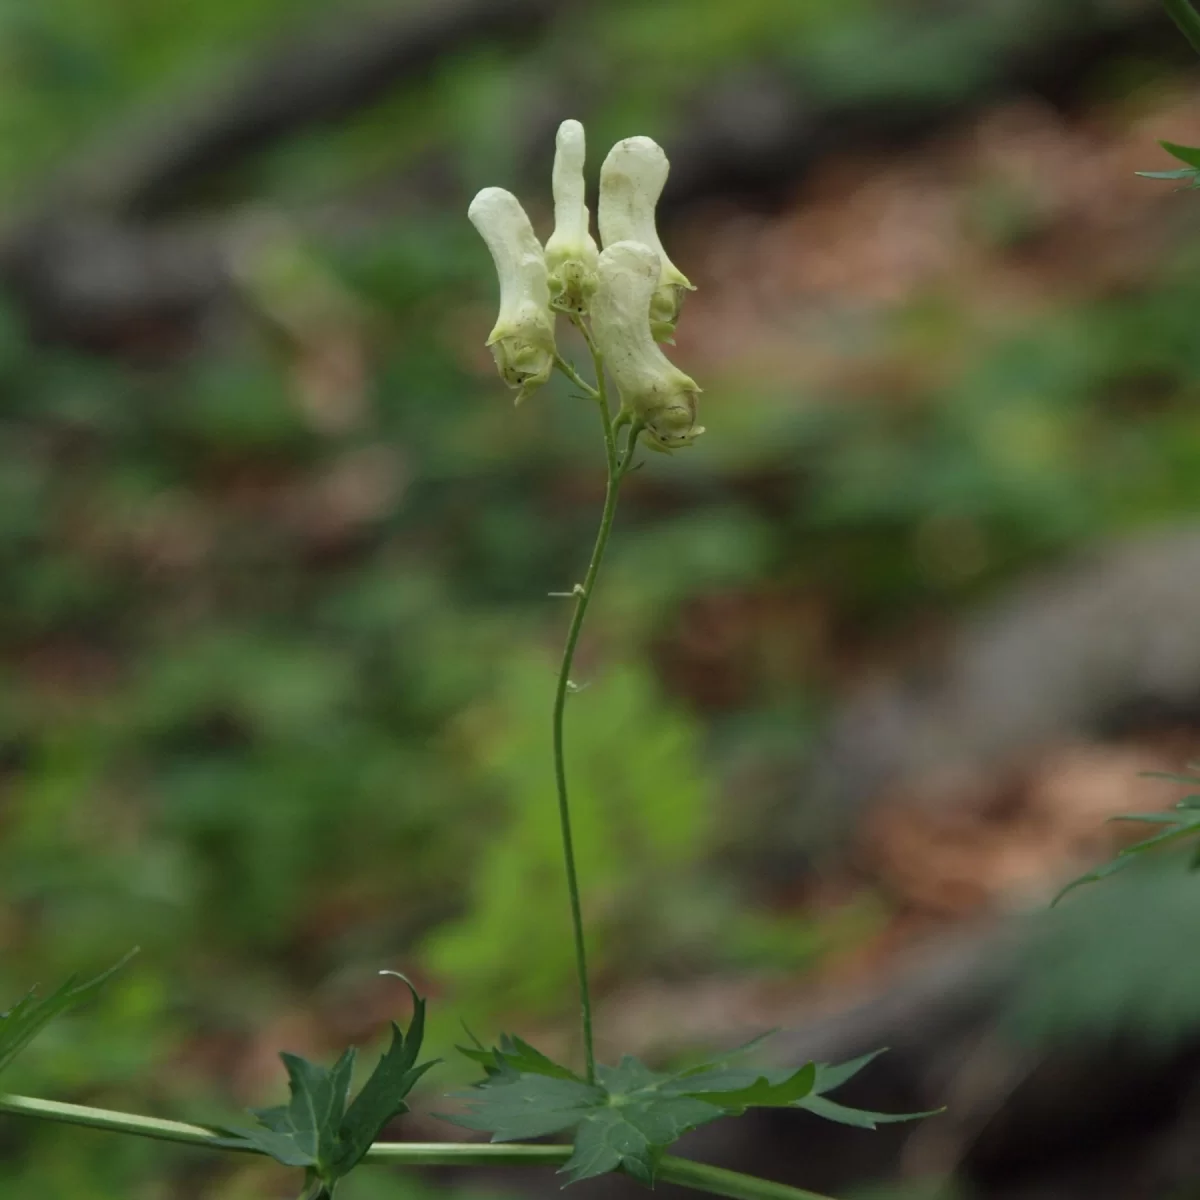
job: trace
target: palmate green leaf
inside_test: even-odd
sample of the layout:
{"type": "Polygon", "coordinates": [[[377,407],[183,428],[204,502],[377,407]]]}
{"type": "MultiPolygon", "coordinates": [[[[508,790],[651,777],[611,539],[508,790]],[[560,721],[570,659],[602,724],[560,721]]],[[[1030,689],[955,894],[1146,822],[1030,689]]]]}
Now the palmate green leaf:
{"type": "Polygon", "coordinates": [[[722,1109],[689,1096],[646,1095],[611,1096],[605,1106],[591,1110],[579,1124],[575,1138],[573,1155],[560,1170],[571,1183],[620,1169],[647,1186],[653,1186],[658,1163],[665,1149],[685,1133],[725,1115],[722,1109]]]}
{"type": "Polygon", "coordinates": [[[6,1013],[0,1015],[0,1071],[4,1070],[50,1021],[95,995],[113,975],[129,962],[137,952],[136,947],[111,968],[85,983],[77,983],[77,976],[71,976],[56,990],[44,998],[39,998],[34,987],[6,1013]]]}
{"type": "Polygon", "coordinates": [[[255,1147],[287,1166],[306,1167],[331,1195],[334,1184],[358,1164],[389,1120],[407,1110],[406,1098],[416,1082],[437,1060],[417,1064],[424,1035],[425,1003],[407,979],[400,975],[412,994],[415,1012],[407,1034],[393,1022],[391,1044],[354,1100],[347,1106],[356,1051],[350,1047],[330,1069],[285,1052],[280,1056],[287,1070],[291,1097],[288,1105],[252,1110],[260,1126],[229,1128],[220,1144],[236,1148],[255,1147]]]}
{"type": "Polygon", "coordinates": [[[671,1074],[656,1072],[630,1055],[614,1066],[598,1066],[595,1085],[590,1085],[517,1038],[503,1038],[500,1047],[489,1051],[477,1042],[463,1053],[484,1067],[487,1077],[461,1096],[469,1101],[466,1113],[445,1118],[469,1129],[491,1133],[493,1142],[508,1141],[573,1131],[574,1153],[562,1169],[570,1183],[619,1169],[645,1184],[652,1184],[664,1150],[682,1135],[723,1116],[739,1115],[752,1107],[804,1108],[829,1119],[870,1129],[886,1121],[907,1120],[930,1114],[885,1114],[855,1109],[826,1099],[823,1094],[844,1084],[877,1056],[873,1053],[840,1065],[809,1063],[797,1068],[758,1068],[727,1065],[765,1039],[765,1035],[717,1059],[671,1074]],[[517,1063],[530,1062],[532,1069],[522,1072],[517,1063]]]}
{"type": "Polygon", "coordinates": [[[512,1141],[543,1136],[573,1128],[590,1110],[607,1103],[607,1093],[601,1088],[581,1081],[560,1079],[537,1074],[486,1080],[470,1092],[454,1094],[470,1100],[468,1112],[443,1118],[463,1127],[492,1134],[492,1142],[512,1141]]]}

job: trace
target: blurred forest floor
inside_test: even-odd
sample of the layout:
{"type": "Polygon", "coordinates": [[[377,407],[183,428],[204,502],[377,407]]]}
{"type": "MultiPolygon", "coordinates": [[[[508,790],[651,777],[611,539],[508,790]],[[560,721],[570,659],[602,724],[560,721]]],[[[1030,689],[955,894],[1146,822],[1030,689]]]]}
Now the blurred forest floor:
{"type": "MultiPolygon", "coordinates": [[[[1179,769],[1194,743],[1200,670],[1168,646],[1177,674],[1159,687],[1152,645],[1092,684],[1089,670],[1130,627],[1189,629],[1191,527],[1200,489],[1197,227],[1191,198],[1132,175],[1164,166],[1154,137],[1192,143],[1200,94],[1152,3],[950,7],[936,23],[884,2],[675,6],[451,5],[323,26],[333,9],[314,3],[279,49],[272,40],[287,6],[262,0],[166,18],[63,3],[0,11],[13,69],[0,82],[0,189],[12,216],[1,245],[0,555],[4,576],[0,845],[3,995],[144,948],[94,1013],[51,1031],[8,1082],[15,1089],[213,1120],[279,1093],[279,1049],[319,1055],[379,1036],[398,998],[373,972],[401,966],[433,993],[437,1050],[454,1043],[461,1014],[483,1035],[502,1024],[569,1051],[573,966],[557,913],[561,888],[546,749],[549,689],[564,613],[546,594],[570,585],[595,523],[604,480],[587,416],[553,387],[513,412],[482,345],[495,299],[486,256],[462,216],[471,190],[510,185],[546,233],[549,144],[562,115],[586,120],[595,165],[613,137],[650,132],[674,157],[663,239],[694,282],[674,355],[702,384],[706,436],[693,453],[649,464],[629,483],[569,722],[586,887],[600,985],[602,1046],[663,1055],[833,1011],[936,937],[1039,911],[1064,881],[1114,849],[1109,813],[1169,806],[1139,769],[1179,769]],[[978,711],[1006,714],[1073,689],[1088,694],[994,742],[960,727],[942,770],[898,753],[867,719],[881,690],[917,724],[979,640],[1004,627],[1006,647],[1044,636],[1044,612],[1132,577],[1122,549],[1167,536],[1114,605],[1058,617],[1011,689],[978,711]],[[873,771],[871,786],[843,782],[836,738],[873,771]],[[1024,580],[1062,569],[1068,582],[1020,602],[1024,580]],[[1090,553],[1096,574],[1068,580],[1090,553]]],[[[0,1187],[66,1198],[272,1195],[277,1175],[70,1131],[12,1126],[0,1146],[0,1187]]],[[[1121,992],[1098,1019],[1184,1038],[1200,983],[1181,971],[1171,1011],[1121,992]]],[[[1084,1021],[1090,974],[1045,1001],[1050,1035],[1084,1021]]],[[[352,1198],[411,1196],[422,1184],[366,1171],[352,1198]]],[[[1179,965],[1179,945],[1155,941],[1164,976],[1179,965]]],[[[417,1115],[401,1129],[420,1138],[445,1128],[417,1115]]]]}

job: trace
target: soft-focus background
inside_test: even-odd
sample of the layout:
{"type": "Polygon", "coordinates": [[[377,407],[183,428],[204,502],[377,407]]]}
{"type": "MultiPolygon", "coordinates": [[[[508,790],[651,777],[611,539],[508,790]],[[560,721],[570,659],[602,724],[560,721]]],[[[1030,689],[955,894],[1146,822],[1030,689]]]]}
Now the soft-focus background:
{"type": "MultiPolygon", "coordinates": [[[[660,224],[672,256],[693,281],[674,357],[704,388],[701,444],[632,476],[582,654],[568,732],[604,1056],[628,1049],[664,1062],[779,1025],[776,1058],[845,1057],[890,1044],[853,1098],[878,1108],[951,1106],[947,1117],[875,1134],[822,1127],[804,1114],[749,1119],[692,1140],[690,1152],[790,1181],[877,1200],[1191,1197],[1200,1194],[1200,884],[1171,859],[1046,906],[1060,885],[1117,848],[1111,812],[1170,807],[1180,790],[1138,772],[1184,766],[1200,741],[1200,201],[1132,174],[1172,165],[1153,139],[1197,140],[1200,68],[1152,0],[203,0],[0,0],[0,1001],[143,950],[87,1013],[53,1026],[4,1081],[13,1090],[208,1121],[281,1097],[280,1049],[330,1057],[350,1041],[372,1050],[406,998],[378,969],[404,969],[433,997],[433,1049],[450,1053],[462,1018],[484,1037],[506,1027],[572,1055],[576,1008],[548,754],[549,697],[572,586],[585,564],[604,486],[594,413],[556,382],[515,411],[482,345],[494,316],[496,282],[465,205],[483,185],[518,191],[545,236],[554,128],[567,115],[587,123],[593,175],[613,139],[640,132],[660,140],[674,163],[660,224]]],[[[294,1195],[297,1179],[274,1167],[8,1119],[0,1123],[0,1195],[45,1200],[233,1200],[294,1195]]],[[[496,1193],[505,1180],[360,1170],[345,1200],[496,1193]]],[[[431,1091],[393,1132],[419,1139],[453,1136],[431,1091]]],[[[557,1182],[531,1175],[517,1194],[550,1195],[557,1182]]]]}

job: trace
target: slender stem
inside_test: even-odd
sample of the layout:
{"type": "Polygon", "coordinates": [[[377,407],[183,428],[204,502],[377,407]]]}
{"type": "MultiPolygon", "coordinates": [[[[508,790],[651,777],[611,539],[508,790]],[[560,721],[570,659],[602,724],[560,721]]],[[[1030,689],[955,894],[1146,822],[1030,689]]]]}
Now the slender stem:
{"type": "Polygon", "coordinates": [[[569,627],[556,687],[552,719],[553,754],[564,863],[569,897],[581,1009],[581,1020],[587,1080],[594,1083],[596,1075],[592,1011],[582,911],[570,816],[563,733],[565,706],[571,683],[570,674],[586,611],[594,589],[613,523],[620,484],[632,461],[637,439],[637,431],[631,432],[623,457],[618,457],[615,434],[611,420],[602,358],[584,322],[576,319],[575,324],[586,341],[596,368],[597,386],[593,393],[600,411],[604,434],[608,474],[603,512],[591,559],[583,584],[575,589],[575,607],[569,627]]]}
{"type": "Polygon", "coordinates": [[[20,1115],[173,1142],[218,1148],[236,1149],[232,1146],[222,1147],[223,1135],[215,1130],[191,1124],[67,1103],[0,1093],[0,1111],[20,1115]]]}
{"type": "Polygon", "coordinates": [[[600,393],[596,388],[586,382],[578,373],[572,365],[560,355],[556,355],[555,362],[559,371],[590,398],[597,399],[600,393]]]}
{"type": "MultiPolygon", "coordinates": [[[[262,1154],[255,1146],[230,1144],[220,1131],[186,1123],[9,1094],[0,1094],[0,1112],[208,1148],[262,1154]]],[[[573,1154],[572,1146],[475,1143],[375,1143],[367,1153],[367,1161],[417,1167],[485,1165],[561,1165],[573,1154]]],[[[819,1194],[667,1155],[660,1161],[658,1174],[662,1180],[740,1200],[831,1200],[819,1194]]]]}
{"type": "Polygon", "coordinates": [[[1192,6],[1189,0],[1163,0],[1165,9],[1196,51],[1200,53],[1200,16],[1192,6]]]}
{"type": "Polygon", "coordinates": [[[738,1200],[832,1200],[825,1195],[734,1171],[668,1155],[659,1162],[658,1177],[664,1181],[738,1200]]]}
{"type": "Polygon", "coordinates": [[[610,478],[618,467],[618,457],[615,436],[617,424],[609,421],[610,411],[607,392],[607,383],[602,354],[596,344],[589,327],[577,314],[573,314],[571,320],[585,342],[591,356],[598,389],[592,393],[599,402],[605,417],[605,438],[606,458],[610,478]]]}

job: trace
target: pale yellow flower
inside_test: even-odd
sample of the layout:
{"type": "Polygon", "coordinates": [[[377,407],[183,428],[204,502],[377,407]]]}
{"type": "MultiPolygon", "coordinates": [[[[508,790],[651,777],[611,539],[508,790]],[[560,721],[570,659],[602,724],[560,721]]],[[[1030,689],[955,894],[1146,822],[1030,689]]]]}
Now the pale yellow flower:
{"type": "Polygon", "coordinates": [[[565,120],[560,126],[557,134],[552,183],[555,206],[555,230],[544,247],[551,297],[555,307],[583,315],[596,285],[597,247],[589,231],[589,214],[585,199],[584,167],[586,152],[584,128],[577,120],[565,120]]]}
{"type": "Polygon", "coordinates": [[[668,451],[687,446],[705,430],[696,425],[698,385],[673,365],[652,336],[649,316],[651,300],[661,280],[661,261],[657,252],[641,242],[621,241],[606,247],[598,259],[598,286],[591,305],[594,337],[617,386],[624,414],[644,425],[650,447],[668,451]]]}
{"type": "Polygon", "coordinates": [[[639,136],[625,139],[615,144],[601,168],[598,220],[602,243],[605,248],[623,241],[639,242],[654,251],[659,258],[660,272],[650,303],[650,326],[656,340],[671,342],[677,322],[684,292],[695,288],[670,260],[661,244],[655,222],[655,209],[668,175],[669,165],[664,151],[651,138],[639,136]]]}
{"type": "Polygon", "coordinates": [[[525,211],[515,196],[501,188],[487,188],[477,194],[467,214],[485,241],[495,263],[500,285],[500,305],[497,321],[486,343],[491,349],[502,378],[511,387],[518,390],[517,403],[547,381],[555,365],[554,317],[551,308],[545,255],[525,211]]]}

